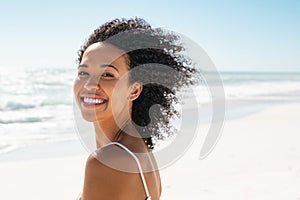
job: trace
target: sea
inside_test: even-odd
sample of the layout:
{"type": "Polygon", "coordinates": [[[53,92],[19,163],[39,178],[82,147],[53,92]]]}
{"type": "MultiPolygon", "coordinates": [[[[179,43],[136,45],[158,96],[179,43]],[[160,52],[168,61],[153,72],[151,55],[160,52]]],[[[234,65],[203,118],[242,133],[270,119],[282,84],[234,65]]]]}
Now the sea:
{"type": "MultiPolygon", "coordinates": [[[[78,140],[78,136],[76,133],[73,108],[73,91],[72,87],[76,74],[76,68],[39,68],[25,69],[12,69],[1,71],[0,76],[0,156],[19,149],[38,144],[46,144],[64,141],[69,141],[78,140]]],[[[230,120],[238,117],[242,117],[265,108],[272,105],[277,104],[300,102],[300,72],[220,72],[219,74],[223,85],[225,97],[226,109],[226,120],[230,120]]],[[[202,106],[211,103],[212,94],[206,81],[193,89],[197,99],[198,106],[202,106]]]]}

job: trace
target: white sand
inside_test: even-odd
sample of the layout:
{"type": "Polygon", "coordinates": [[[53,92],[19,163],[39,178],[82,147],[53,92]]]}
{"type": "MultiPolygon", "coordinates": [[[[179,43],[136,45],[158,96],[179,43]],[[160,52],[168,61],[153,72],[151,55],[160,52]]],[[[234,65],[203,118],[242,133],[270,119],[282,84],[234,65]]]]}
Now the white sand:
{"type": "Polygon", "coordinates": [[[270,108],[258,113],[239,119],[231,121],[227,121],[224,127],[221,139],[214,150],[208,157],[203,160],[198,160],[200,149],[204,136],[199,135],[188,154],[174,165],[161,172],[164,179],[164,184],[165,188],[163,199],[191,199],[218,200],[222,199],[239,200],[252,200],[256,199],[265,200],[300,200],[300,132],[298,126],[300,122],[300,104],[295,105],[284,105],[270,108]]]}
{"type": "MultiPolygon", "coordinates": [[[[199,135],[185,156],[168,168],[161,170],[163,189],[163,194],[161,199],[166,200],[189,199],[218,200],[222,199],[239,200],[300,200],[300,132],[298,126],[300,122],[300,103],[273,107],[246,117],[226,122],[221,138],[213,152],[203,160],[198,159],[202,143],[205,135],[199,135]]],[[[36,200],[51,200],[56,199],[60,200],[76,199],[81,189],[83,181],[84,166],[87,155],[14,162],[0,162],[0,199],[17,200],[21,199],[36,200]]],[[[204,125],[201,130],[208,129],[204,125]]]]}

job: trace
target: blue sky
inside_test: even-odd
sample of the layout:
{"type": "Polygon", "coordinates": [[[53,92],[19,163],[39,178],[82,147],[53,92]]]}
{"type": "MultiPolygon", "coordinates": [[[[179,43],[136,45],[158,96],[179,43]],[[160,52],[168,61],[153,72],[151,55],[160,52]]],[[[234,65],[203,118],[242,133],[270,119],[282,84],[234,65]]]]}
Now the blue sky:
{"type": "Polygon", "coordinates": [[[300,0],[273,1],[269,0],[235,1],[163,1],[154,0],[150,1],[99,1],[29,1],[16,1],[1,2],[0,13],[0,50],[1,60],[0,65],[2,69],[8,68],[51,67],[76,67],[77,51],[91,32],[98,26],[107,21],[116,18],[142,17],[155,27],[163,27],[183,34],[195,41],[205,50],[214,62],[219,70],[224,71],[234,70],[239,71],[300,71],[300,0]]]}

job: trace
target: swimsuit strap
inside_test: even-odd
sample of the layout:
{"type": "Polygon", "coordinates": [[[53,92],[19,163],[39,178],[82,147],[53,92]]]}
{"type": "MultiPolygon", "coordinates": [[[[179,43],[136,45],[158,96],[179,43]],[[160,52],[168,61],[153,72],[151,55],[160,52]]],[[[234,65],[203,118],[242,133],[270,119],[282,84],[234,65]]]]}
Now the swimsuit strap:
{"type": "Polygon", "coordinates": [[[141,165],[136,155],[126,147],[120,143],[116,142],[112,142],[108,144],[114,144],[119,146],[128,152],[135,160],[137,164],[140,174],[144,187],[147,197],[146,200],[151,200],[151,197],[148,190],[147,183],[146,183],[144,175],[142,169],[141,165]]]}

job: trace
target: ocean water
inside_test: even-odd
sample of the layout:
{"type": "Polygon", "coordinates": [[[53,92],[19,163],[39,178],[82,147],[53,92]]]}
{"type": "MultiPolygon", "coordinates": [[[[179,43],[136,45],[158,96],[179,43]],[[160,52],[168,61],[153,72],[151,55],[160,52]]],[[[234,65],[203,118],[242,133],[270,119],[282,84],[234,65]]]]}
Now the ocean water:
{"type": "Polygon", "coordinates": [[[231,100],[263,100],[270,101],[275,100],[282,101],[286,100],[287,101],[299,100],[300,92],[300,72],[296,73],[262,72],[223,72],[222,77],[226,95],[226,99],[231,100]]]}
{"type": "Polygon", "coordinates": [[[63,141],[76,139],[74,132],[74,126],[72,110],[72,86],[75,75],[75,71],[71,69],[29,69],[23,70],[13,69],[15,70],[2,71],[0,75],[0,92],[1,96],[0,107],[0,155],[7,152],[26,146],[39,143],[63,141]]]}
{"type": "MultiPolygon", "coordinates": [[[[75,124],[73,114],[73,100],[72,87],[73,81],[76,75],[76,69],[64,68],[66,69],[44,69],[31,69],[2,71],[0,75],[0,92],[1,96],[0,107],[0,155],[30,145],[74,140],[78,139],[75,129],[75,124]]],[[[232,112],[227,112],[227,116],[232,117],[251,112],[258,108],[257,105],[265,106],[274,103],[286,103],[300,101],[300,73],[282,73],[260,72],[222,72],[221,77],[223,82],[226,100],[232,112]],[[256,107],[251,108],[246,105],[256,105],[256,107]]],[[[202,84],[194,89],[198,102],[199,106],[211,103],[211,94],[207,85],[202,84]]]]}

